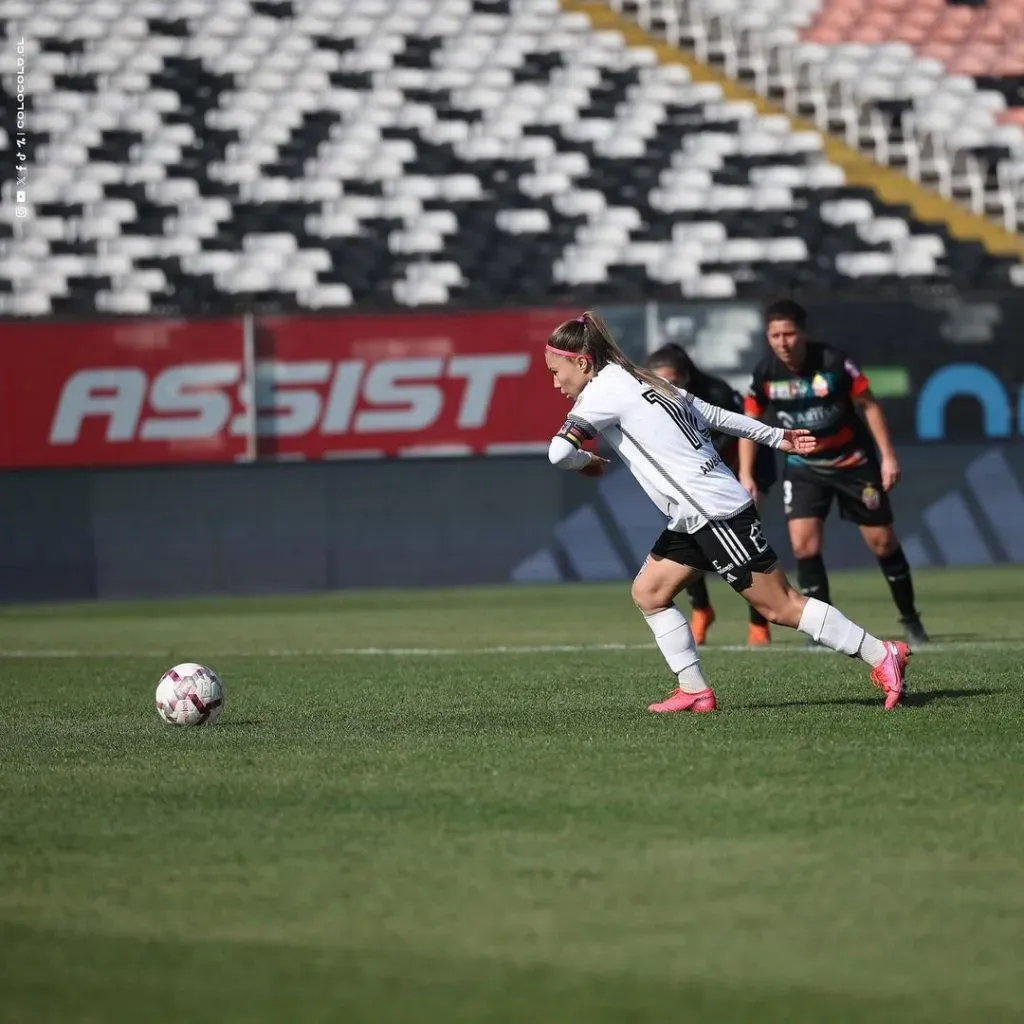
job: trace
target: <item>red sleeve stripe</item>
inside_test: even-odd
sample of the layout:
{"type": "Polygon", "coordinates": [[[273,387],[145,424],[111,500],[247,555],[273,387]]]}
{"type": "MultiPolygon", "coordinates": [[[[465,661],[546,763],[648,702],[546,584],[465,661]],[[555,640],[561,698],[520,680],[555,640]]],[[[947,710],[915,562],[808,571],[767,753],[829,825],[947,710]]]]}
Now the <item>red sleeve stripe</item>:
{"type": "Polygon", "coordinates": [[[857,397],[870,389],[870,382],[868,377],[862,373],[853,379],[850,390],[851,397],[857,397]]]}
{"type": "Polygon", "coordinates": [[[749,395],[744,398],[743,410],[746,415],[754,417],[758,417],[764,412],[764,408],[761,404],[755,397],[749,395]]]}

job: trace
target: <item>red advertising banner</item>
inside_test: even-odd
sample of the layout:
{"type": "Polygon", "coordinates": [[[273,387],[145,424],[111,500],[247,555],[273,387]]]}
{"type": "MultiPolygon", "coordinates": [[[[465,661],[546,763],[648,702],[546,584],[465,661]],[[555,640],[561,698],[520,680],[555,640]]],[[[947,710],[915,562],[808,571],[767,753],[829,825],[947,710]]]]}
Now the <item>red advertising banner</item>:
{"type": "Polygon", "coordinates": [[[73,324],[4,324],[0,330],[0,468],[238,461],[247,458],[311,459],[430,455],[508,454],[543,450],[570,408],[545,369],[543,347],[551,329],[567,315],[561,310],[514,310],[505,312],[367,316],[282,316],[257,319],[248,353],[242,319],[209,321],[155,320],[73,324]],[[245,403],[254,390],[255,410],[245,403]]]}
{"type": "Polygon", "coordinates": [[[244,357],[242,320],[188,321],[177,319],[63,324],[4,323],[0,329],[0,466],[9,468],[228,461],[246,457],[251,419],[242,402],[244,357]]]}
{"type": "Polygon", "coordinates": [[[500,454],[542,450],[561,424],[570,405],[554,387],[544,364],[544,341],[566,314],[556,310],[514,310],[505,312],[372,316],[291,316],[260,319],[256,333],[257,425],[260,455],[293,458],[368,457],[374,456],[500,454]]]}

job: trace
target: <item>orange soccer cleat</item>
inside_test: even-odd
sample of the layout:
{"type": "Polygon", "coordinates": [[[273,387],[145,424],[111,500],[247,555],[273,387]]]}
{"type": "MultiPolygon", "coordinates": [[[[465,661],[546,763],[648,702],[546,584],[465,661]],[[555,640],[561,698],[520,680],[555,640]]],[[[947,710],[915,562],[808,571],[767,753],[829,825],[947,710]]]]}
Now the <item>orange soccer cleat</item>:
{"type": "Polygon", "coordinates": [[[690,623],[691,631],[696,645],[703,645],[706,641],[707,631],[714,622],[716,617],[713,607],[709,605],[708,607],[693,610],[690,623]]]}
{"type": "Polygon", "coordinates": [[[664,701],[649,705],[648,710],[653,713],[660,714],[669,714],[687,711],[698,713],[704,713],[716,710],[716,699],[713,691],[710,687],[694,693],[689,693],[677,688],[664,701]]]}
{"type": "Polygon", "coordinates": [[[747,645],[753,647],[769,646],[771,643],[771,637],[770,628],[767,624],[763,625],[750,623],[748,627],[747,645]]]}
{"type": "Polygon", "coordinates": [[[906,643],[899,641],[884,641],[886,656],[882,663],[871,670],[870,677],[872,684],[885,691],[885,710],[892,710],[902,701],[904,693],[904,681],[908,662],[912,652],[906,643]]]}

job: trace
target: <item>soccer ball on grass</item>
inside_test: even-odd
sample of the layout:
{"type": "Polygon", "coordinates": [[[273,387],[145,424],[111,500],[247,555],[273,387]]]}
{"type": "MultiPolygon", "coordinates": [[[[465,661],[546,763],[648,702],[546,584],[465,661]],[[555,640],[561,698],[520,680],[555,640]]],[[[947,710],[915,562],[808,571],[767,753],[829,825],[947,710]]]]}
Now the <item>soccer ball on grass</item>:
{"type": "Polygon", "coordinates": [[[217,675],[210,668],[194,663],[182,663],[166,671],[158,683],[155,696],[155,707],[164,722],[171,725],[195,726],[215,723],[220,715],[224,705],[224,687],[217,675]]]}

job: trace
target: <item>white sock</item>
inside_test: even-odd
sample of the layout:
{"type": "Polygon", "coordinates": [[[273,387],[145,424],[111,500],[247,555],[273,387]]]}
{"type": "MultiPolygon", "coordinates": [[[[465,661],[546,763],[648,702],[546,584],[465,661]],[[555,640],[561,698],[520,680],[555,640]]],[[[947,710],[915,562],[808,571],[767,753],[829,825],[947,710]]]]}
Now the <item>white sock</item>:
{"type": "Polygon", "coordinates": [[[858,657],[874,668],[885,659],[886,651],[883,643],[847,618],[836,608],[815,598],[808,598],[802,613],[798,629],[826,647],[853,657],[858,657]]]}
{"type": "Polygon", "coordinates": [[[670,669],[677,677],[679,688],[685,692],[694,693],[706,689],[708,685],[701,672],[699,655],[686,617],[673,605],[666,609],[644,616],[670,669]]]}

